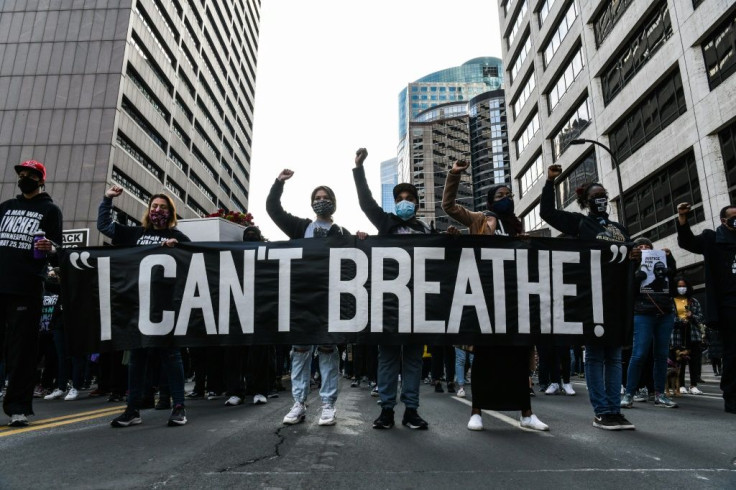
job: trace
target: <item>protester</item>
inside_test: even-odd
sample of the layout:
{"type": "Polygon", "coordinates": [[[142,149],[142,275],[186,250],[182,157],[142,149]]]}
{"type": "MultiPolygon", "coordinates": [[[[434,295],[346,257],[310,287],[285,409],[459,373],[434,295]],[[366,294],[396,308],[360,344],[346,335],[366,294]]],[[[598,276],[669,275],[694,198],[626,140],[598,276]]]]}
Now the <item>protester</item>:
{"type": "MultiPolygon", "coordinates": [[[[561,165],[551,165],[548,169],[547,180],[543,189],[540,204],[540,217],[551,226],[565,234],[584,240],[600,240],[609,243],[622,244],[630,240],[628,232],[624,226],[609,219],[607,211],[608,202],[607,191],[600,183],[587,183],[576,190],[578,204],[582,210],[588,210],[588,215],[556,209],[554,180],[562,173],[561,165]]],[[[620,412],[620,391],[622,376],[621,354],[622,348],[619,343],[614,345],[586,345],[586,358],[585,377],[591,403],[596,414],[592,426],[607,430],[619,430],[636,428],[620,412]]]]}
{"type": "MultiPolygon", "coordinates": [[[[336,345],[293,345],[291,352],[292,366],[291,371],[292,393],[294,404],[289,412],[283,419],[283,423],[290,425],[304,422],[306,411],[306,400],[309,393],[311,368],[311,362],[316,348],[321,376],[320,395],[322,403],[322,411],[318,424],[324,426],[334,425],[336,421],[336,413],[335,404],[338,394],[339,366],[339,351],[336,345]]],[[[336,196],[328,186],[319,186],[311,192],[311,206],[316,216],[314,220],[307,218],[299,218],[286,212],[280,204],[285,182],[295,174],[292,170],[285,169],[280,172],[271,188],[266,203],[267,212],[276,225],[291,239],[306,238],[315,238],[351,235],[346,229],[334,223],[333,216],[336,209],[336,196]]]]}
{"type": "Polygon", "coordinates": [[[693,289],[689,282],[682,276],[677,276],[675,280],[677,294],[674,298],[677,314],[672,332],[670,344],[671,358],[676,349],[686,349],[689,353],[688,365],[690,374],[690,385],[689,390],[685,384],[685,368],[680,369],[679,377],[680,393],[684,394],[688,393],[696,395],[704,394],[697,386],[702,374],[702,344],[704,332],[700,331],[703,320],[703,314],[699,301],[693,297],[693,289]]]}
{"type": "MultiPolygon", "coordinates": [[[[101,233],[112,239],[112,244],[126,246],[159,244],[163,246],[174,247],[180,242],[190,242],[189,238],[176,228],[177,221],[176,210],[173,200],[165,194],[156,194],[150,197],[146,212],[142,219],[142,226],[128,226],[112,221],[112,200],[123,193],[124,188],[114,185],[107,190],[98,210],[97,227],[101,233]]],[[[143,400],[148,349],[144,348],[130,350],[130,358],[128,366],[128,384],[129,392],[125,412],[111,421],[112,427],[125,427],[142,423],[140,411],[143,400]]],[[[154,350],[159,356],[168,378],[171,395],[174,405],[168,421],[168,426],[179,426],[187,423],[184,401],[184,372],[180,348],[172,347],[158,347],[154,350]]]]}
{"type": "Polygon", "coordinates": [[[469,364],[471,368],[474,360],[474,355],[472,350],[472,346],[463,346],[454,346],[455,354],[455,379],[457,386],[457,391],[456,396],[460,398],[465,398],[466,396],[465,385],[468,380],[466,376],[466,364],[469,364]]]}
{"type": "Polygon", "coordinates": [[[432,355],[432,376],[436,393],[444,393],[441,381],[444,376],[446,380],[447,392],[452,394],[456,392],[455,385],[455,381],[456,375],[455,371],[456,365],[454,347],[450,345],[434,345],[429,348],[432,355]]]}
{"type": "Polygon", "coordinates": [[[639,237],[634,242],[635,248],[630,255],[636,270],[634,277],[635,285],[633,347],[628,369],[625,393],[620,402],[621,407],[630,409],[633,405],[633,398],[638,388],[642,370],[650,350],[653,346],[654,405],[659,407],[670,408],[678,408],[677,404],[668,397],[665,392],[669,346],[674,320],[673,305],[671,293],[676,263],[669,250],[665,249],[667,264],[657,261],[653,269],[655,280],[648,282],[649,275],[640,269],[643,250],[653,250],[653,243],[645,237],[639,237]]]}
{"type": "MultiPolygon", "coordinates": [[[[483,430],[482,409],[499,410],[521,410],[520,426],[536,430],[546,431],[550,428],[538,419],[531,409],[529,385],[529,366],[530,346],[497,346],[475,345],[472,384],[472,403],[471,416],[467,426],[469,430],[483,430]]],[[[471,212],[456,202],[456,197],[462,174],[469,166],[468,162],[458,161],[447,174],[441,207],[451,217],[469,228],[470,234],[493,236],[517,236],[523,233],[523,225],[514,212],[513,193],[508,185],[496,185],[489,189],[487,199],[487,212],[471,212]]]]}
{"type": "Polygon", "coordinates": [[[691,207],[689,203],[681,203],[677,206],[678,216],[677,223],[678,245],[685,250],[704,255],[706,294],[706,325],[719,331],[723,349],[721,382],[720,386],[723,393],[725,412],[736,414],[736,330],[733,326],[733,320],[736,316],[736,206],[727,206],[721,209],[720,214],[721,225],[714,230],[706,229],[699,235],[694,235],[687,221],[691,207]]]}
{"type": "MultiPolygon", "coordinates": [[[[373,423],[374,429],[391,429],[394,425],[394,413],[399,373],[402,373],[401,400],[406,407],[402,420],[402,424],[412,429],[427,430],[429,424],[418,415],[419,399],[419,388],[421,383],[423,344],[391,345],[381,344],[378,350],[378,373],[377,386],[382,410],[380,415],[373,423]]],[[[366,148],[359,148],[356,153],[353,173],[361,209],[378,231],[379,236],[393,234],[429,234],[432,230],[428,225],[416,217],[419,199],[416,187],[407,183],[400,183],[393,188],[393,195],[396,206],[396,214],[385,212],[374,199],[367,183],[363,164],[368,154],[366,148]]]]}
{"type": "Polygon", "coordinates": [[[47,256],[56,252],[54,244],[62,244],[62,212],[53,202],[49,194],[42,191],[46,182],[46,167],[41,163],[31,159],[14,167],[18,178],[19,195],[0,204],[0,353],[4,353],[6,372],[9,379],[6,393],[3,399],[3,410],[10,418],[9,426],[19,427],[28,426],[27,415],[33,415],[32,403],[36,373],[36,359],[42,303],[43,282],[47,272],[47,256]],[[38,239],[34,242],[34,235],[38,232],[45,232],[45,237],[38,239]]]}

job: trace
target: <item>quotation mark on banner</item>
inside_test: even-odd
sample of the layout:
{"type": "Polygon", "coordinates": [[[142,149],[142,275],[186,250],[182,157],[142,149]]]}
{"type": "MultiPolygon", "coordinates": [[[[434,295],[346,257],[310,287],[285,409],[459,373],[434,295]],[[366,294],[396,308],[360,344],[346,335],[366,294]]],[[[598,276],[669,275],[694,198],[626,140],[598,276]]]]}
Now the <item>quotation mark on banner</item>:
{"type": "Polygon", "coordinates": [[[79,262],[88,269],[92,269],[95,267],[89,264],[88,260],[90,257],[90,253],[85,251],[81,253],[73,252],[70,254],[69,259],[72,266],[79,270],[83,270],[83,268],[79,266],[79,262]]]}
{"type": "Polygon", "coordinates": [[[628,248],[624,245],[617,245],[613,244],[609,247],[613,255],[609,263],[613,262],[620,256],[618,263],[622,263],[626,259],[628,248]]]}

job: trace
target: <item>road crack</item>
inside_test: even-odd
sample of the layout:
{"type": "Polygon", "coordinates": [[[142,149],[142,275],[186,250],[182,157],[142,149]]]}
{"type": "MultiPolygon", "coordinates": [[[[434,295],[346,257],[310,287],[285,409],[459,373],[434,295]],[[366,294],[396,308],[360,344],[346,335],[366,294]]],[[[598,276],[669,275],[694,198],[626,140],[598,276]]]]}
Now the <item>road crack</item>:
{"type": "Polygon", "coordinates": [[[226,473],[237,470],[252,465],[261,461],[275,459],[280,457],[280,447],[285,441],[286,437],[280,432],[288,427],[286,426],[282,426],[273,433],[278,437],[278,441],[274,446],[273,451],[260,457],[251,459],[239,464],[222,468],[216,471],[216,473],[226,473]]]}

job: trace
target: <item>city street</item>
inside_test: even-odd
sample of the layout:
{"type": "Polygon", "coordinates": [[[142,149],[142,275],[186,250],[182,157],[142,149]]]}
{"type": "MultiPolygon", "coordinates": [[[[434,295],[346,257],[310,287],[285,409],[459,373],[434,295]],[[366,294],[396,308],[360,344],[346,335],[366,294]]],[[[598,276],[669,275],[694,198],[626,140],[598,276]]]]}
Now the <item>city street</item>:
{"type": "Polygon", "coordinates": [[[320,404],[315,392],[310,393],[307,422],[294,426],[283,426],[281,421],[293,402],[287,391],[263,405],[224,406],[224,400],[195,400],[189,403],[187,426],[167,428],[168,411],[143,410],[143,424],[123,429],[112,429],[108,424],[124,405],[86,396],[75,402],[35,400],[36,415],[27,429],[0,428],[0,489],[41,488],[372,488],[736,488],[736,418],[724,412],[717,379],[707,367],[702,396],[686,395],[676,398],[680,409],[656,408],[652,402],[638,403],[624,414],[638,427],[635,431],[608,432],[592,427],[593,417],[583,379],[572,378],[577,397],[537,395],[531,402],[536,415],[551,427],[549,433],[519,429],[517,413],[484,412],[485,432],[470,432],[466,427],[470,412],[470,400],[434,392],[430,385],[422,384],[420,413],[430,424],[429,431],[412,431],[400,425],[403,407],[397,407],[397,427],[383,432],[370,427],[380,410],[367,385],[351,389],[349,380],[341,379],[335,427],[317,426],[320,404]]]}

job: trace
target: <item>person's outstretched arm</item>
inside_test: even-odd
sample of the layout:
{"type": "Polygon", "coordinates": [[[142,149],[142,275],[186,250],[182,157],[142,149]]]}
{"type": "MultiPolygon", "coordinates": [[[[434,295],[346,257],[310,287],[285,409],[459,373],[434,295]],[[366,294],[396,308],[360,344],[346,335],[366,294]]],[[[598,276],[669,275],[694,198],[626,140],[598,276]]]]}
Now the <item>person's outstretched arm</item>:
{"type": "Polygon", "coordinates": [[[361,148],[356,152],[355,165],[353,173],[360,206],[365,215],[378,230],[380,232],[388,214],[380,206],[373,197],[366,180],[363,164],[368,154],[366,148],[361,148]]]}

